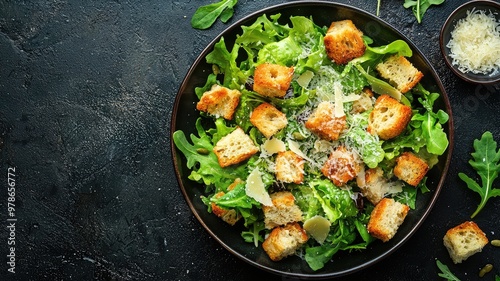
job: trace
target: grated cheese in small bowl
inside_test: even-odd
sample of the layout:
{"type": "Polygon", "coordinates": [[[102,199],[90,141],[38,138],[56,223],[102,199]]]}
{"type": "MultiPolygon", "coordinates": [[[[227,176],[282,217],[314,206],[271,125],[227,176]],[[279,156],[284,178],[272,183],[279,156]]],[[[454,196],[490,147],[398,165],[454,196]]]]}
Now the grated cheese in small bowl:
{"type": "Polygon", "coordinates": [[[495,85],[500,82],[500,2],[489,0],[474,0],[461,5],[452,12],[446,20],[441,29],[440,36],[440,49],[447,65],[457,76],[466,81],[472,83],[488,85],[495,85]]]}
{"type": "Polygon", "coordinates": [[[498,72],[500,68],[500,25],[491,11],[488,13],[482,10],[467,11],[467,16],[459,20],[451,34],[451,39],[446,45],[451,51],[449,55],[452,59],[452,63],[458,66],[459,70],[465,73],[468,72],[486,74],[493,72],[498,72]]]}

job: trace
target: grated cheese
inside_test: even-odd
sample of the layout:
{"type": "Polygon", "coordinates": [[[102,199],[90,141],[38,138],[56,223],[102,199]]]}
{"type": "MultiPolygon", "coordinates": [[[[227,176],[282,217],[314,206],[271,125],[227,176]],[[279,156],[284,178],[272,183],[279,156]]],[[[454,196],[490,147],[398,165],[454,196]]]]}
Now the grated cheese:
{"type": "Polygon", "coordinates": [[[451,33],[451,39],[446,45],[451,51],[450,55],[453,65],[457,65],[459,70],[464,73],[471,72],[475,74],[487,74],[491,72],[498,73],[500,66],[500,23],[496,21],[495,17],[491,11],[488,15],[484,10],[473,10],[467,12],[467,16],[463,19],[460,19],[451,33]]]}

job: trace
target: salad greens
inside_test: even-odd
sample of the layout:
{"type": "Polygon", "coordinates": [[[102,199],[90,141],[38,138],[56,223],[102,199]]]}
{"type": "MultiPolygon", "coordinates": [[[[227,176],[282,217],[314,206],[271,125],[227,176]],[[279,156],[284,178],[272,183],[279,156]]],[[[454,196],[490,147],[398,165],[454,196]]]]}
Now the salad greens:
{"type": "Polygon", "coordinates": [[[434,110],[433,105],[440,94],[429,92],[421,84],[403,95],[373,71],[376,65],[390,55],[397,54],[410,57],[413,53],[406,42],[398,40],[383,46],[372,46],[374,40],[365,36],[366,53],[345,65],[338,65],[328,59],[323,42],[327,27],[317,25],[309,18],[301,16],[292,16],[287,24],[280,23],[280,14],[259,16],[252,25],[242,27],[242,31],[231,45],[222,37],[206,57],[207,63],[212,64],[213,73],[207,74],[206,84],[195,89],[198,98],[215,83],[241,92],[240,102],[232,121],[201,112],[196,124],[196,133],[188,136],[181,130],[173,132],[173,142],[186,158],[186,165],[190,172],[189,179],[205,186],[205,194],[202,199],[211,213],[213,204],[236,211],[243,221],[242,239],[258,246],[270,231],[264,227],[262,205],[245,193],[245,181],[252,170],[258,169],[268,194],[285,188],[293,193],[297,205],[303,212],[303,221],[318,215],[326,218],[332,224],[326,239],[321,245],[312,238],[305,244],[301,252],[304,259],[313,270],[319,270],[339,251],[363,250],[375,239],[369,235],[366,226],[374,206],[362,196],[355,180],[340,188],[322,174],[321,167],[335,146],[343,145],[358,153],[367,168],[381,167],[389,180],[403,186],[399,192],[388,195],[414,209],[418,191],[429,192],[424,180],[415,188],[396,180],[392,175],[395,158],[405,151],[412,151],[428,162],[431,167],[437,162],[438,156],[444,153],[448,145],[448,139],[442,125],[448,121],[448,115],[442,110],[434,110]],[[250,112],[264,101],[270,103],[286,114],[288,125],[272,137],[284,142],[289,150],[293,146],[305,156],[304,179],[301,184],[277,182],[274,175],[274,155],[256,154],[243,163],[221,168],[213,151],[217,141],[240,126],[258,146],[267,140],[249,120],[250,112]],[[412,106],[413,116],[404,133],[394,139],[383,141],[367,132],[369,110],[361,113],[350,113],[354,102],[368,86],[377,94],[392,93],[404,103],[412,106]],[[337,141],[324,141],[304,127],[305,119],[321,101],[335,102],[334,89],[341,89],[343,110],[346,116],[347,128],[337,141]],[[294,67],[294,75],[286,98],[270,98],[262,96],[251,90],[252,77],[255,67],[264,62],[294,67]],[[237,178],[242,180],[234,185],[237,178]]]}
{"type": "Polygon", "coordinates": [[[476,210],[471,216],[473,219],[483,208],[489,199],[493,197],[500,196],[500,188],[493,188],[492,186],[500,171],[500,149],[497,151],[497,144],[494,140],[491,132],[486,131],[479,140],[474,140],[473,146],[475,151],[471,154],[473,158],[468,162],[478,173],[481,179],[482,186],[468,176],[464,173],[458,173],[459,177],[466,183],[468,188],[480,194],[481,200],[476,210]]]}
{"type": "MultiPolygon", "coordinates": [[[[414,14],[416,18],[418,23],[421,23],[422,21],[423,16],[430,6],[434,5],[438,5],[442,4],[445,0],[404,0],[404,2],[403,6],[408,9],[411,8],[413,13],[414,14]]],[[[377,0],[377,9],[376,14],[379,15],[381,3],[381,0],[377,0]]]]}

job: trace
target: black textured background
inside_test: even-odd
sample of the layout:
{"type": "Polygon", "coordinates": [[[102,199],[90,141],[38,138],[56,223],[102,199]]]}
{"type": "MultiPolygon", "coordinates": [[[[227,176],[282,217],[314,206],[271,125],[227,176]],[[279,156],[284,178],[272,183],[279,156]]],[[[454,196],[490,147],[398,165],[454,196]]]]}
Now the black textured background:
{"type": "MultiPolygon", "coordinates": [[[[175,95],[188,69],[205,46],[229,25],[218,22],[209,30],[196,30],[190,27],[190,18],[197,7],[215,1],[14,1],[0,0],[0,257],[0,280],[255,280],[259,278],[282,281],[287,279],[261,271],[234,257],[211,238],[191,213],[178,187],[171,161],[169,124],[175,95]],[[7,273],[8,250],[7,170],[15,167],[16,274],[7,273]]],[[[479,202],[479,196],[467,189],[457,174],[462,171],[475,178],[475,173],[468,165],[473,141],[489,129],[500,144],[500,95],[499,90],[466,83],[458,79],[446,66],[439,50],[439,31],[446,17],[464,1],[446,0],[444,4],[430,8],[419,25],[411,12],[402,6],[402,1],[382,0],[380,16],[409,37],[433,64],[444,84],[452,105],[455,127],[454,154],[445,185],[433,210],[416,234],[396,252],[376,265],[342,280],[439,280],[435,259],[441,259],[461,280],[476,280],[479,268],[488,262],[495,266],[495,270],[480,280],[494,280],[494,274],[500,275],[500,249],[489,246],[460,265],[453,265],[442,243],[442,238],[447,229],[467,220],[479,202]]],[[[500,198],[493,198],[475,220],[491,239],[500,239],[500,198]]],[[[231,23],[260,8],[291,1],[239,0],[231,23]]],[[[377,1],[337,1],[375,13],[377,1]]],[[[494,184],[500,187],[500,178],[494,184]]]]}

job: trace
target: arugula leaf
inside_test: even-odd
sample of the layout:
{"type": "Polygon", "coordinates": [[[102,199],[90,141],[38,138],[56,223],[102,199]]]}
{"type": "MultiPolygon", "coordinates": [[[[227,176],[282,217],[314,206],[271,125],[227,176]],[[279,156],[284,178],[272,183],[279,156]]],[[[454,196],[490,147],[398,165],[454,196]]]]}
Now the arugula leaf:
{"type": "Polygon", "coordinates": [[[423,16],[429,7],[433,5],[438,5],[442,4],[445,0],[405,0],[404,4],[403,5],[406,9],[411,8],[416,18],[418,23],[421,23],[423,16]]]}
{"type": "Polygon", "coordinates": [[[237,4],[237,0],[221,0],[221,1],[203,6],[201,6],[196,10],[191,19],[191,24],[193,28],[200,29],[207,29],[213,25],[216,20],[220,17],[220,20],[225,23],[233,16],[234,11],[233,7],[237,4]]]}
{"type": "MultiPolygon", "coordinates": [[[[418,23],[421,23],[423,16],[429,7],[433,5],[438,5],[442,4],[445,0],[405,0],[405,1],[403,5],[406,9],[411,8],[416,18],[418,23]]],[[[382,0],[377,0],[377,6],[376,15],[379,16],[381,1],[382,0]]]]}
{"type": "Polygon", "coordinates": [[[474,140],[473,146],[476,151],[471,154],[473,158],[468,162],[477,172],[481,178],[482,186],[465,174],[461,173],[458,174],[460,178],[466,183],[468,188],[480,194],[481,200],[475,212],[470,216],[473,218],[483,209],[489,199],[493,197],[500,196],[500,188],[493,188],[492,186],[495,179],[497,178],[500,171],[500,149],[497,151],[497,144],[494,140],[491,132],[487,131],[482,135],[480,140],[474,140]]]}
{"type": "Polygon", "coordinates": [[[453,274],[450,270],[447,265],[444,264],[437,259],[436,258],[436,263],[438,267],[441,271],[442,272],[437,275],[450,281],[460,281],[460,279],[453,274]]]}

